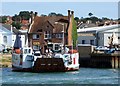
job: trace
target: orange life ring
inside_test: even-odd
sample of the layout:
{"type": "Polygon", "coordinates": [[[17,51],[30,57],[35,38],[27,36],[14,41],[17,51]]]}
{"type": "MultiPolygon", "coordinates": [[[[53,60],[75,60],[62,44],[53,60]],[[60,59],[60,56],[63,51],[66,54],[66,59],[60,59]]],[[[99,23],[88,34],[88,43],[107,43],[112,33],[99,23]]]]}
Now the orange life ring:
{"type": "Polygon", "coordinates": [[[74,49],[70,50],[67,52],[72,54],[73,53],[78,53],[78,51],[76,50],[72,50],[74,49]]]}
{"type": "Polygon", "coordinates": [[[18,54],[22,53],[21,52],[21,50],[19,49],[15,49],[15,53],[18,54]]]}

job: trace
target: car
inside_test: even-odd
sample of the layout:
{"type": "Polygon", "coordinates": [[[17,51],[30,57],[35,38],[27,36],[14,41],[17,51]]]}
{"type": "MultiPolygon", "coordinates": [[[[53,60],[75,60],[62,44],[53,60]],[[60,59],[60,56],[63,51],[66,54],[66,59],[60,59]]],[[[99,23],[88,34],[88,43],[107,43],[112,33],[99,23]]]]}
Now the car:
{"type": "Polygon", "coordinates": [[[35,51],[34,54],[34,56],[40,56],[41,54],[41,52],[39,51],[35,51]]]}
{"type": "Polygon", "coordinates": [[[104,46],[99,46],[95,48],[95,50],[100,51],[110,50],[108,47],[104,46]]]}
{"type": "Polygon", "coordinates": [[[13,49],[7,48],[6,48],[1,51],[4,53],[8,53],[13,49]]]}

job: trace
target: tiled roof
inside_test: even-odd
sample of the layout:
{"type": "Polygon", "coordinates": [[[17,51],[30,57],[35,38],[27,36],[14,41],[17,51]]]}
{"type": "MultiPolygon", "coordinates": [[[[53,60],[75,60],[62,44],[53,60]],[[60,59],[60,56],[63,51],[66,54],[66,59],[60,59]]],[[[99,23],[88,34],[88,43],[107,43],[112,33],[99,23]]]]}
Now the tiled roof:
{"type": "MultiPolygon", "coordinates": [[[[33,32],[35,28],[36,29],[40,28],[44,29],[46,27],[45,23],[46,25],[46,22],[50,23],[53,28],[55,29],[59,29],[60,31],[61,25],[56,26],[55,23],[56,22],[57,22],[62,19],[63,20],[68,21],[68,16],[48,16],[42,17],[44,16],[40,17],[42,16],[36,16],[34,20],[34,23],[32,27],[30,32],[33,32]]],[[[56,32],[59,30],[54,30],[56,32]]]]}
{"type": "Polygon", "coordinates": [[[119,24],[114,25],[104,26],[96,27],[92,27],[83,29],[79,29],[77,30],[78,34],[80,32],[97,32],[101,31],[110,30],[115,28],[119,28],[120,26],[119,24]]]}
{"type": "MultiPolygon", "coordinates": [[[[11,25],[5,24],[0,23],[0,25],[6,29],[6,30],[11,32],[11,25]]],[[[16,28],[12,27],[13,33],[19,33],[19,32],[16,28]]]]}
{"type": "Polygon", "coordinates": [[[11,31],[11,25],[6,24],[2,24],[2,26],[6,28],[7,30],[11,31]]]}

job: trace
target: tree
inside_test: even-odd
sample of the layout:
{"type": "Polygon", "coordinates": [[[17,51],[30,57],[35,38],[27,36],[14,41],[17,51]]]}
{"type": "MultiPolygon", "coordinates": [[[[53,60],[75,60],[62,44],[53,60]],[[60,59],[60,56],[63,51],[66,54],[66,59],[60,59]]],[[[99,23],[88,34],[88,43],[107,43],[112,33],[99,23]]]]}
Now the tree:
{"type": "Polygon", "coordinates": [[[28,11],[21,11],[19,14],[19,16],[23,19],[29,20],[30,16],[30,12],[28,11]]]}
{"type": "Polygon", "coordinates": [[[49,16],[62,16],[64,15],[60,13],[56,14],[55,12],[52,12],[47,15],[49,16]]]}
{"type": "Polygon", "coordinates": [[[102,17],[102,20],[106,20],[104,21],[109,20],[110,20],[110,19],[106,17],[102,17]]]}
{"type": "Polygon", "coordinates": [[[12,26],[19,30],[21,27],[21,23],[19,22],[14,22],[13,21],[12,26]]]}
{"type": "Polygon", "coordinates": [[[90,12],[89,14],[88,12],[88,16],[92,16],[94,14],[90,12]]]}
{"type": "Polygon", "coordinates": [[[44,17],[48,15],[42,14],[40,15],[44,17]]]}
{"type": "Polygon", "coordinates": [[[58,15],[54,12],[52,12],[47,15],[49,16],[54,16],[58,15]]]}
{"type": "Polygon", "coordinates": [[[80,18],[76,17],[74,18],[77,23],[79,20],[79,19],[80,18]]]}
{"type": "Polygon", "coordinates": [[[77,27],[76,23],[74,19],[74,17],[72,17],[72,38],[73,44],[73,48],[76,48],[78,36],[77,31],[77,27]]]}
{"type": "Polygon", "coordinates": [[[0,19],[0,23],[6,23],[7,19],[7,16],[2,16],[0,19]]]}
{"type": "Polygon", "coordinates": [[[94,16],[95,17],[90,17],[90,18],[92,22],[93,23],[95,23],[100,20],[98,18],[94,16]]]}
{"type": "Polygon", "coordinates": [[[13,22],[14,21],[20,21],[20,16],[16,14],[12,17],[13,22]]]}
{"type": "Polygon", "coordinates": [[[120,20],[120,18],[117,19],[120,20]]]}
{"type": "Polygon", "coordinates": [[[89,17],[81,19],[80,20],[84,23],[85,23],[89,20],[91,20],[91,18],[87,18],[89,17]]]}
{"type": "Polygon", "coordinates": [[[62,16],[64,15],[59,13],[57,14],[55,15],[57,16],[62,16]]]}

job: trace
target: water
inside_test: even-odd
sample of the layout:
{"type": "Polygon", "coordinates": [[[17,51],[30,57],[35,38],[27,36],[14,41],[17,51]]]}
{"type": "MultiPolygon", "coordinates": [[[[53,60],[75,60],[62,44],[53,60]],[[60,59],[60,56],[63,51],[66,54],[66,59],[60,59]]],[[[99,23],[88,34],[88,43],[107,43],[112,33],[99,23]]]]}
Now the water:
{"type": "Polygon", "coordinates": [[[35,73],[19,72],[12,72],[10,68],[3,68],[2,71],[2,83],[5,84],[120,84],[118,83],[119,75],[119,69],[98,69],[92,68],[94,69],[90,68],[80,68],[80,70],[79,71],[67,72],[61,72],[45,73],[35,73]]]}

